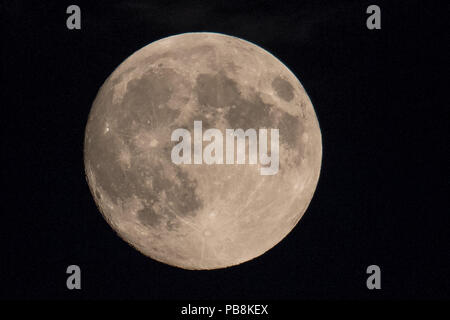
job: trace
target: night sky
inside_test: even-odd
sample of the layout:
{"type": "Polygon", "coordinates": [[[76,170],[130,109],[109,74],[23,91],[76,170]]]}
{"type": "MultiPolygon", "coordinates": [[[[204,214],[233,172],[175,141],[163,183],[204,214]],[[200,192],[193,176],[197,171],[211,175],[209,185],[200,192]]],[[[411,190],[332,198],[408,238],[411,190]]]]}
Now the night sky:
{"type": "Polygon", "coordinates": [[[448,160],[444,153],[448,146],[448,98],[441,98],[448,85],[446,50],[440,48],[444,42],[444,2],[430,1],[212,1],[172,4],[161,1],[76,2],[59,1],[30,4],[26,1],[2,2],[2,118],[2,207],[0,273],[0,297],[4,299],[385,299],[449,298],[449,237],[448,160]],[[172,35],[193,31],[210,31],[235,36],[261,46],[279,59],[298,77],[313,103],[322,130],[323,154],[321,174],[313,200],[300,222],[284,240],[260,257],[236,267],[211,271],[189,271],[165,265],[144,256],[116,235],[98,211],[84,176],[83,151],[84,130],[90,108],[99,88],[116,67],[133,52],[154,41],[172,35]],[[66,289],[66,267],[72,264],[80,265],[82,272],[82,291],[66,289]],[[368,290],[366,268],[373,263],[381,267],[382,290],[368,290]],[[81,30],[68,30],[66,8],[74,2],[81,7],[81,30]],[[381,30],[368,30],[366,8],[374,3],[381,7],[381,30]]]}

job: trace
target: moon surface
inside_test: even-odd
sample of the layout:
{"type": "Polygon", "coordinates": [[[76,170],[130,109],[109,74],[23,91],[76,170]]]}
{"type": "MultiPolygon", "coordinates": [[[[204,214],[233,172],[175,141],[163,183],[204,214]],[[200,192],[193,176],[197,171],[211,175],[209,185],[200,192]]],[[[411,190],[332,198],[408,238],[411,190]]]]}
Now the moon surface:
{"type": "Polygon", "coordinates": [[[322,155],[321,133],[313,106],[301,83],[287,67],[267,51],[253,44],[235,37],[213,33],[186,33],[156,41],[137,51],[124,61],[108,78],[100,89],[92,106],[85,131],[84,160],[88,183],[96,203],[104,218],[119,236],[145,255],[163,263],[186,269],[213,269],[229,267],[248,261],[264,253],[282,240],[295,226],[305,212],[313,196],[319,177],[322,155]],[[226,128],[240,129],[279,128],[279,172],[273,175],[260,175],[260,164],[174,164],[171,160],[171,151],[176,142],[171,141],[171,132],[177,128],[186,128],[192,132],[194,121],[202,121],[203,129],[216,128],[224,132],[226,128]]]}

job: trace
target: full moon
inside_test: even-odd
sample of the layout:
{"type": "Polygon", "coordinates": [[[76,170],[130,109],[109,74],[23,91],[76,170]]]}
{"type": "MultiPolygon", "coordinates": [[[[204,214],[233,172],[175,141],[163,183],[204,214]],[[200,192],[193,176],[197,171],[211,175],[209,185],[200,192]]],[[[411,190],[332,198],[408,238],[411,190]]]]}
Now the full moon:
{"type": "MultiPolygon", "coordinates": [[[[85,132],[84,151],[85,172],[92,195],[105,220],[120,237],[145,255],[163,263],[186,269],[214,269],[234,266],[258,257],[276,245],[294,228],[305,212],[314,194],[320,173],[322,154],[321,132],[312,103],[298,79],[283,63],[259,46],[235,37],[213,33],[187,33],[169,37],[152,43],[137,51],[120,64],[102,85],[91,108],[85,132]],[[276,174],[260,175],[262,163],[249,163],[248,153],[246,163],[176,164],[171,159],[172,150],[178,142],[171,139],[172,132],[178,128],[184,128],[192,132],[194,121],[202,121],[203,132],[212,127],[224,133],[229,129],[279,129],[279,169],[276,174]]],[[[202,141],[203,148],[210,142],[202,141]]],[[[246,151],[250,144],[246,139],[246,151]]]]}

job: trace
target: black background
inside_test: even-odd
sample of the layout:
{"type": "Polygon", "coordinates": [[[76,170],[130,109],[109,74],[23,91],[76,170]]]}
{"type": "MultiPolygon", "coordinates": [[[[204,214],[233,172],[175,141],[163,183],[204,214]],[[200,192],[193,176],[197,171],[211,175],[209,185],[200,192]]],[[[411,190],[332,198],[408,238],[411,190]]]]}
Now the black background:
{"type": "Polygon", "coordinates": [[[48,2],[2,1],[2,101],[2,193],[1,244],[5,245],[0,258],[0,297],[7,299],[122,299],[368,299],[449,298],[448,177],[448,161],[444,151],[448,148],[447,115],[448,100],[441,99],[449,81],[442,76],[448,66],[447,51],[441,48],[448,31],[444,24],[448,7],[436,1],[375,1],[381,7],[382,30],[368,30],[366,9],[373,1],[299,1],[212,1],[172,4],[165,1],[74,2],[81,7],[81,30],[68,30],[66,9],[72,2],[48,2]],[[98,212],[84,177],[83,150],[84,130],[91,105],[101,84],[125,58],[149,43],[167,36],[190,31],[218,32],[239,37],[254,43],[274,54],[296,74],[312,100],[321,126],[323,142],[322,170],[315,195],[306,213],[294,230],[280,243],[262,256],[236,267],[212,271],[188,271],[169,266],[145,257],[117,236],[98,212]],[[82,290],[66,290],[66,267],[71,264],[80,265],[82,272],[82,290]],[[380,265],[382,273],[382,290],[366,289],[366,267],[372,264],[380,265]]]}

